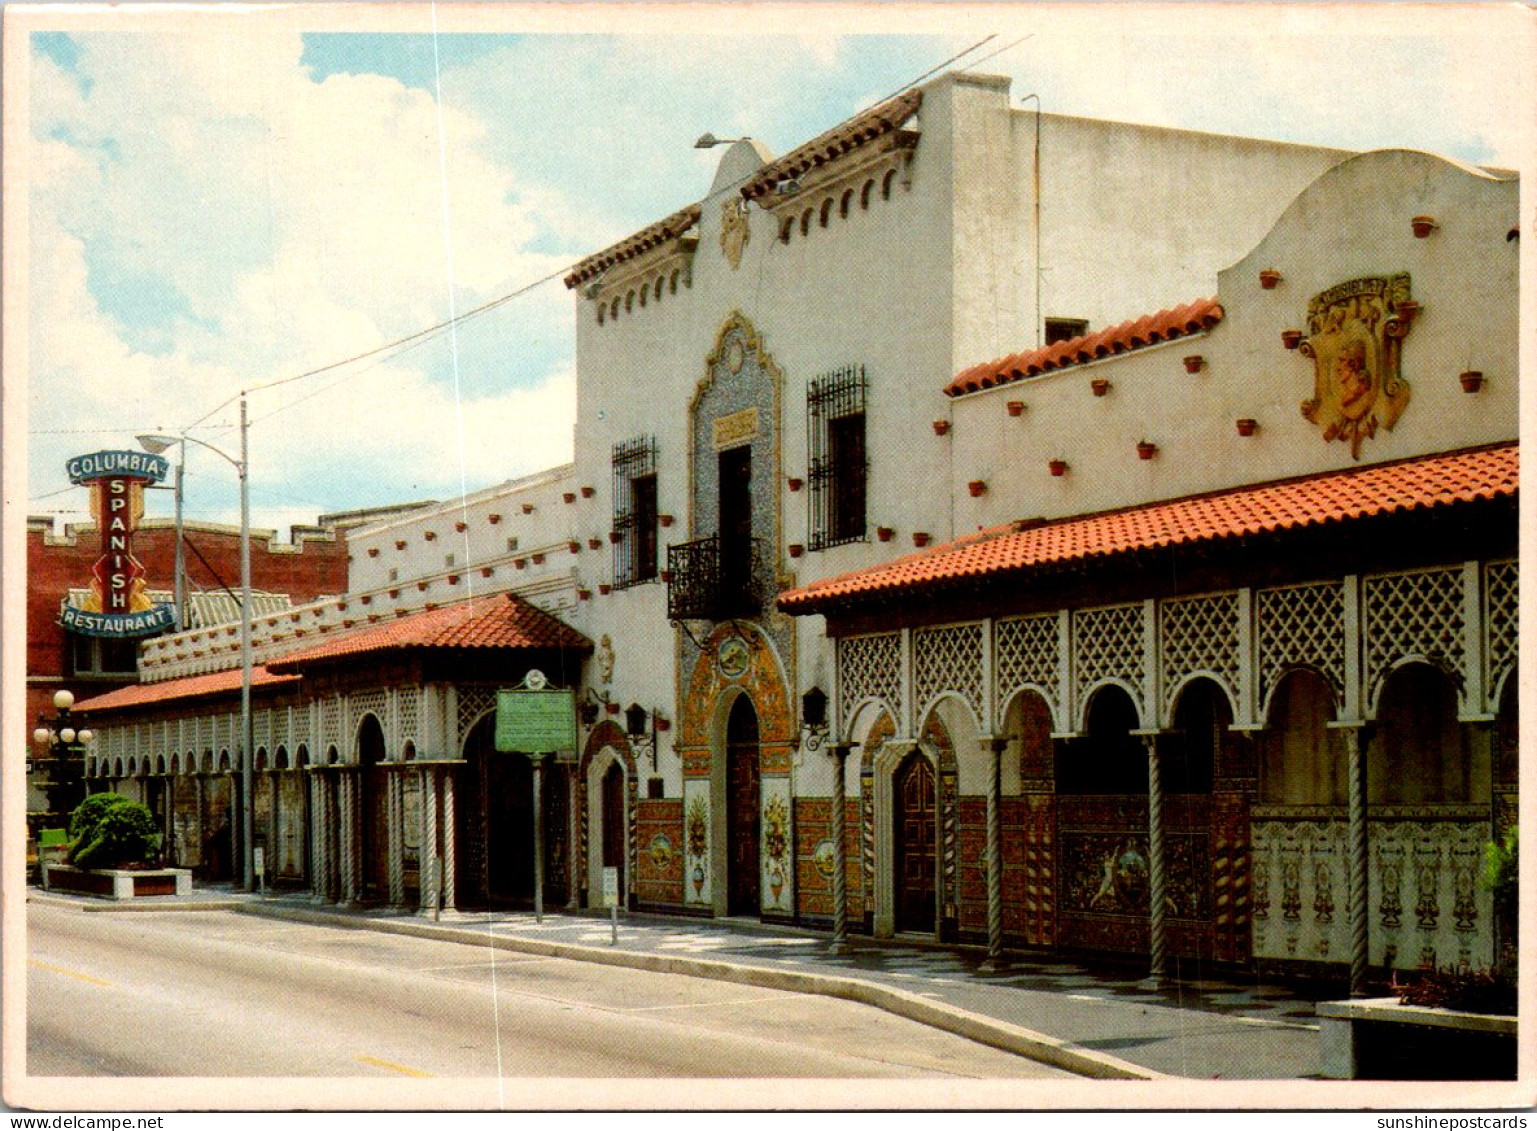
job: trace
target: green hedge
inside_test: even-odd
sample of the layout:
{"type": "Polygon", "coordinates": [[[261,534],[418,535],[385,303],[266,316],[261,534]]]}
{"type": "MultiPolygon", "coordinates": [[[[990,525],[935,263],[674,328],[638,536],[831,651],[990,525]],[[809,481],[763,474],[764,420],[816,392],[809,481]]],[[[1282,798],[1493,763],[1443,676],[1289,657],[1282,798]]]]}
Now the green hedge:
{"type": "Polygon", "coordinates": [[[147,807],[124,796],[112,793],[91,795],[76,808],[69,821],[70,863],[83,868],[112,868],[154,861],[158,855],[161,839],[153,816],[147,807]]]}

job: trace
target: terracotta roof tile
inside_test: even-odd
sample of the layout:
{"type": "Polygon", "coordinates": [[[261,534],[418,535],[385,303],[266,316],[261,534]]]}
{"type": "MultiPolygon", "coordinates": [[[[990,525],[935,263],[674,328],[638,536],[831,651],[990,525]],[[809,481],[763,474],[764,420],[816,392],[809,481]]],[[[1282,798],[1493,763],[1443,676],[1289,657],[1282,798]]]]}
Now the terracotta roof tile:
{"type": "Polygon", "coordinates": [[[681,236],[698,223],[701,213],[701,204],[693,203],[619,242],[578,262],[564,279],[565,286],[570,289],[614,265],[681,236]]]}
{"type": "Polygon", "coordinates": [[[741,195],[749,201],[766,194],[780,181],[800,176],[807,171],[898,129],[920,109],[923,91],[911,90],[867,110],[821,134],[766,165],[740,188],[741,195]]]}
{"type": "MultiPolygon", "coordinates": [[[[238,692],[241,686],[242,673],[238,668],[154,683],[143,683],[121,688],[75,704],[76,712],[98,712],[143,706],[162,701],[188,699],[238,692]]],[[[273,674],[263,665],[253,667],[252,688],[298,683],[300,676],[273,674]]]]}
{"type": "Polygon", "coordinates": [[[959,373],[944,390],[946,395],[954,397],[1010,383],[1047,372],[1126,352],[1207,330],[1221,320],[1225,312],[1215,299],[1202,299],[1189,304],[1145,316],[1069,340],[973,366],[959,373]]]}
{"type": "Polygon", "coordinates": [[[1047,522],[996,527],[865,570],[824,579],[781,594],[778,607],[793,614],[815,613],[844,601],[998,574],[1146,550],[1355,520],[1371,516],[1514,496],[1518,489],[1519,447],[1513,444],[1426,457],[1047,522]]]}
{"type": "Polygon", "coordinates": [[[365,654],[407,649],[562,648],[589,652],[593,646],[587,638],[550,614],[511,594],[459,602],[379,624],[269,662],[272,671],[283,672],[301,668],[317,661],[357,657],[365,654]]]}

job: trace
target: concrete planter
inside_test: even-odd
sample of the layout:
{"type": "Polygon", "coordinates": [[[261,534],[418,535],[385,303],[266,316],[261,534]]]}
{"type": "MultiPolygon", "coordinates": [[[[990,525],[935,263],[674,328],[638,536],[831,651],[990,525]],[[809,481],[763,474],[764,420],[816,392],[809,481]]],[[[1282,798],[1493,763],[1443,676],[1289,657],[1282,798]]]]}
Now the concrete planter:
{"type": "Polygon", "coordinates": [[[1321,1076],[1330,1079],[1516,1079],[1517,1017],[1468,1013],[1439,1008],[1400,1004],[1395,997],[1318,1003],[1322,1047],[1321,1076]]]}
{"type": "Polygon", "coordinates": [[[89,870],[60,864],[47,866],[44,885],[47,889],[116,900],[125,900],[141,897],[165,895],[188,896],[192,893],[192,874],[190,869],[171,868],[144,870],[125,870],[111,869],[89,870]]]}

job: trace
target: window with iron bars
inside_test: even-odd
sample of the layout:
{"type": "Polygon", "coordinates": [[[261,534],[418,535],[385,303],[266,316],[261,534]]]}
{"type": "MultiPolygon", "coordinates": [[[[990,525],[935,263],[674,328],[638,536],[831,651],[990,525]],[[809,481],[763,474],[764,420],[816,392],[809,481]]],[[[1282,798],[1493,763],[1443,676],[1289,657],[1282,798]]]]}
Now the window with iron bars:
{"type": "Polygon", "coordinates": [[[810,504],[808,546],[814,550],[866,539],[866,493],[868,472],[865,422],[867,383],[863,366],[847,366],[814,379],[807,391],[810,504]]]}
{"type": "Polygon", "coordinates": [[[654,437],[641,437],[615,445],[612,451],[613,491],[613,586],[623,588],[655,579],[658,572],[657,559],[658,537],[657,445],[654,437]]]}

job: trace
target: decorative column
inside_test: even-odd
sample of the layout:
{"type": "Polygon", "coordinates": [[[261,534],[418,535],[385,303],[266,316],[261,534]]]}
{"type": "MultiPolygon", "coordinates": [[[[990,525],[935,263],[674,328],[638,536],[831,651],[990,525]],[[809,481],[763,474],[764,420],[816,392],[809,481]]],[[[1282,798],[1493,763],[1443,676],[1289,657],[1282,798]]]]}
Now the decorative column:
{"type": "Polygon", "coordinates": [[[542,922],[544,874],[544,843],[542,790],[544,754],[530,754],[530,760],[532,764],[534,867],[534,899],[536,922],[542,922]]]}
{"type": "Polygon", "coordinates": [[[403,908],[405,903],[403,822],[404,818],[404,780],[400,772],[390,772],[386,778],[388,831],[387,835],[389,903],[392,907],[403,908]]]}
{"type": "Polygon", "coordinates": [[[196,856],[199,866],[206,868],[206,862],[203,858],[203,847],[206,835],[204,810],[205,802],[205,792],[204,775],[200,772],[193,775],[194,793],[194,809],[195,819],[193,823],[194,834],[196,838],[196,856]]]}
{"type": "Polygon", "coordinates": [[[320,802],[318,819],[320,823],[318,838],[321,856],[319,895],[322,902],[333,903],[338,899],[336,849],[337,809],[334,776],[331,772],[317,774],[320,802]]]}
{"type": "Polygon", "coordinates": [[[1006,740],[995,738],[985,741],[988,760],[986,803],[986,855],[988,962],[995,965],[1002,962],[1003,932],[1000,781],[1002,753],[1007,744],[1006,740]]]}
{"type": "Polygon", "coordinates": [[[1163,831],[1163,799],[1159,758],[1156,733],[1141,732],[1148,755],[1148,784],[1149,912],[1150,949],[1148,982],[1154,985],[1161,984],[1166,975],[1165,909],[1166,905],[1165,863],[1163,831]]]}
{"type": "Polygon", "coordinates": [[[847,920],[845,817],[846,802],[845,769],[846,758],[852,743],[837,742],[829,744],[834,760],[834,776],[831,821],[831,830],[834,847],[833,898],[833,933],[830,949],[836,952],[844,949],[846,944],[847,920]]]}
{"type": "Polygon", "coordinates": [[[439,888],[438,870],[441,866],[437,846],[437,809],[436,786],[439,775],[434,771],[424,769],[419,772],[421,807],[421,828],[419,858],[419,905],[423,912],[438,910],[437,895],[439,888]]]}
{"type": "Polygon", "coordinates": [[[310,875],[311,901],[318,902],[324,900],[324,813],[322,781],[318,773],[309,769],[307,785],[310,804],[309,823],[310,875]]]}
{"type": "Polygon", "coordinates": [[[587,863],[580,834],[580,825],[583,814],[579,812],[578,761],[567,764],[566,780],[567,784],[568,841],[569,849],[567,854],[568,868],[568,899],[566,908],[570,913],[579,910],[580,879],[587,863]]]}
{"type": "Polygon", "coordinates": [[[340,897],[343,904],[351,905],[358,902],[358,889],[356,864],[357,850],[355,821],[356,817],[356,800],[355,779],[350,767],[342,771],[338,778],[339,826],[340,897]]]}
{"type": "Polygon", "coordinates": [[[1349,881],[1347,891],[1351,937],[1350,979],[1349,992],[1352,997],[1367,997],[1366,980],[1368,960],[1368,848],[1366,802],[1365,741],[1360,726],[1343,727],[1347,751],[1347,772],[1348,830],[1350,853],[1349,881]]]}
{"type": "Polygon", "coordinates": [[[442,807],[442,829],[441,882],[443,909],[452,911],[456,909],[456,834],[455,779],[453,767],[448,767],[445,771],[435,776],[441,789],[442,807]]]}

